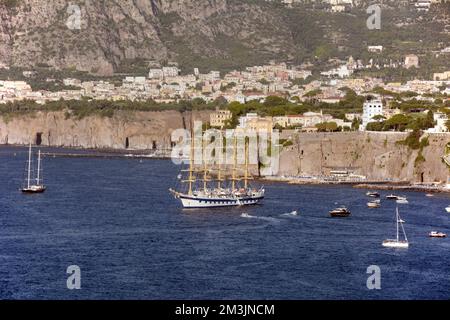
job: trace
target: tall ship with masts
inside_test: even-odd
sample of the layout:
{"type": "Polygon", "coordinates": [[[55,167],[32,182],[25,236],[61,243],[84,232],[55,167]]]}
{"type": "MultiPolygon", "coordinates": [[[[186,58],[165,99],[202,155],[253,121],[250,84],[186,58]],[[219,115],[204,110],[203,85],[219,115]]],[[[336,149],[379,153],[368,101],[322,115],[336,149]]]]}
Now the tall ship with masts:
{"type": "Polygon", "coordinates": [[[204,144],[201,146],[203,154],[202,169],[196,168],[194,159],[195,155],[195,139],[191,137],[189,164],[189,169],[184,171],[188,173],[187,179],[181,181],[188,186],[187,191],[183,192],[170,189],[169,190],[175,197],[180,200],[184,208],[203,208],[254,205],[260,203],[264,197],[265,191],[263,187],[256,189],[251,187],[249,182],[252,178],[249,171],[249,148],[248,141],[245,141],[245,158],[244,171],[243,175],[239,175],[237,147],[237,138],[234,136],[233,163],[231,170],[231,176],[227,175],[221,163],[218,164],[214,169],[210,168],[205,156],[205,148],[204,144]],[[215,171],[216,173],[214,180],[209,174],[215,171]],[[201,177],[198,177],[199,172],[201,177]]]}
{"type": "Polygon", "coordinates": [[[32,176],[33,172],[33,168],[32,149],[30,142],[29,148],[28,159],[26,169],[26,177],[23,185],[21,191],[24,193],[42,193],[46,191],[46,188],[43,182],[41,154],[40,149],[38,152],[36,175],[35,177],[32,176]]]}

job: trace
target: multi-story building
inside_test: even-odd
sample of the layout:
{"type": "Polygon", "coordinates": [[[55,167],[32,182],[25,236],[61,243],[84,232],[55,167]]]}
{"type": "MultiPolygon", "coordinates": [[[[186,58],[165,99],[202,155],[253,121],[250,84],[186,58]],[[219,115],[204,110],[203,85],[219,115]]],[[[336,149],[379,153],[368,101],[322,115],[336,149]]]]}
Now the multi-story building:
{"type": "Polygon", "coordinates": [[[247,115],[239,118],[239,124],[237,128],[236,127],[236,132],[264,132],[271,133],[273,128],[273,117],[259,117],[257,113],[248,113],[247,115]]]}
{"type": "Polygon", "coordinates": [[[364,103],[363,108],[362,126],[360,126],[360,130],[366,130],[367,124],[374,121],[373,118],[378,115],[384,116],[383,115],[383,104],[381,100],[369,100],[364,103]]]}
{"type": "Polygon", "coordinates": [[[231,111],[227,110],[216,110],[215,112],[210,115],[210,125],[213,127],[217,127],[222,129],[225,126],[226,122],[232,118],[232,114],[231,111]]]}
{"type": "Polygon", "coordinates": [[[446,113],[440,112],[435,112],[433,115],[435,123],[434,127],[427,130],[429,132],[434,133],[438,133],[449,132],[449,130],[447,126],[447,122],[450,121],[450,117],[446,113]]]}

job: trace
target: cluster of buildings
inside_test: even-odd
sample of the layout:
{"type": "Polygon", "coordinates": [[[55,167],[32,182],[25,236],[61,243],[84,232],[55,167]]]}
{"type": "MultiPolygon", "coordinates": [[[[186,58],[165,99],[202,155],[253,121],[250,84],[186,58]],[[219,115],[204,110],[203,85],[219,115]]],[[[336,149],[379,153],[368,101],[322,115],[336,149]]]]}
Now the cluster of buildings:
{"type": "MultiPolygon", "coordinates": [[[[344,127],[346,126],[350,128],[352,124],[341,119],[336,119],[331,116],[332,115],[315,112],[305,112],[304,114],[298,115],[293,115],[277,116],[273,117],[269,116],[260,116],[256,113],[247,113],[246,115],[239,118],[239,123],[236,128],[237,131],[252,132],[271,132],[273,128],[285,128],[294,129],[305,132],[313,132],[318,130],[316,126],[318,124],[329,122],[335,122],[339,126],[344,127]]],[[[210,115],[210,124],[212,127],[223,128],[232,117],[230,110],[218,110],[210,115]]]]}
{"type": "MultiPolygon", "coordinates": [[[[207,73],[200,73],[198,69],[194,69],[194,73],[182,75],[178,66],[151,68],[147,77],[125,77],[120,86],[104,80],[96,81],[82,81],[78,79],[64,79],[62,89],[56,92],[43,90],[33,91],[29,84],[23,81],[0,81],[0,103],[28,99],[42,104],[49,101],[66,100],[78,100],[84,98],[96,100],[122,100],[139,101],[152,99],[158,102],[176,102],[180,100],[189,100],[200,98],[208,102],[223,98],[229,102],[236,101],[242,103],[254,100],[263,100],[268,96],[278,96],[286,98],[297,97],[299,101],[313,100],[329,103],[335,103],[344,98],[345,94],[340,88],[345,87],[350,88],[360,95],[379,86],[394,92],[414,91],[420,95],[440,92],[448,94],[450,82],[450,71],[435,74],[432,80],[415,80],[404,83],[385,83],[382,79],[369,77],[357,78],[353,74],[356,69],[373,67],[372,62],[364,66],[360,60],[355,61],[351,56],[347,61],[335,61],[337,66],[321,73],[320,80],[308,81],[302,81],[313,75],[310,69],[312,65],[290,66],[284,63],[271,63],[267,65],[247,67],[245,70],[228,72],[222,76],[219,71],[211,71],[207,73]]],[[[410,55],[405,58],[404,67],[417,67],[419,62],[417,56],[410,55]]],[[[370,50],[382,50],[382,48],[370,48],[370,50]]]]}
{"type": "MultiPolygon", "coordinates": [[[[293,101],[310,102],[338,103],[345,98],[346,92],[343,88],[348,88],[360,95],[365,95],[379,87],[394,93],[415,92],[414,99],[433,102],[434,98],[430,94],[441,93],[445,100],[450,94],[450,71],[434,74],[433,80],[412,80],[405,83],[395,82],[385,83],[382,79],[369,77],[360,78],[352,76],[354,70],[367,67],[350,57],[347,61],[338,62],[338,66],[322,73],[320,79],[311,81],[303,81],[312,75],[311,65],[289,66],[284,63],[271,63],[267,65],[248,67],[241,71],[231,71],[222,76],[220,72],[200,73],[198,69],[194,69],[194,73],[182,75],[178,66],[151,68],[147,77],[125,77],[120,85],[105,81],[82,81],[78,79],[63,79],[64,89],[54,92],[42,90],[34,91],[26,81],[0,81],[0,104],[20,100],[33,100],[41,104],[62,99],[67,100],[78,100],[85,98],[96,100],[108,100],[117,101],[121,100],[140,101],[151,99],[157,102],[176,102],[182,99],[189,100],[200,98],[208,102],[221,98],[231,102],[235,101],[245,103],[253,100],[264,101],[267,96],[279,96],[293,101]]],[[[283,116],[263,119],[254,114],[242,118],[239,127],[272,128],[276,126],[284,128],[301,128],[305,131],[314,131],[318,123],[333,122],[342,127],[351,127],[351,122],[356,118],[361,120],[363,130],[373,117],[379,115],[388,118],[401,111],[389,108],[390,103],[395,97],[383,95],[383,100],[387,106],[383,107],[381,100],[374,100],[364,105],[363,114],[346,114],[346,120],[333,119],[330,115],[310,112],[302,115],[283,116]]],[[[221,110],[211,115],[211,126],[222,128],[231,117],[229,111],[221,110]]],[[[404,67],[417,67],[419,62],[417,56],[410,55],[405,58],[404,67]]],[[[436,121],[440,123],[435,129],[441,132],[445,127],[445,115],[438,115],[436,121]]],[[[368,48],[373,51],[382,50],[382,47],[377,46],[368,48]]],[[[30,78],[34,75],[26,73],[30,78]]]]}

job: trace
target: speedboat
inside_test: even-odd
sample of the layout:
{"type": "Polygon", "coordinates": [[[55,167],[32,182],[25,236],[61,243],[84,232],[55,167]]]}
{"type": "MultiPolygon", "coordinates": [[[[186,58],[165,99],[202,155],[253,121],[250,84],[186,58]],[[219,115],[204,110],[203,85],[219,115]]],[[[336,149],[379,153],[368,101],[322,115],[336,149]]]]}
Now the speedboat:
{"type": "Polygon", "coordinates": [[[376,197],[376,198],[380,197],[380,194],[377,192],[370,191],[366,193],[367,196],[372,197],[376,197]]]}
{"type": "Polygon", "coordinates": [[[351,212],[345,207],[339,207],[329,212],[332,217],[347,217],[351,215],[351,212]]]}
{"type": "Polygon", "coordinates": [[[396,200],[400,197],[399,196],[392,194],[389,195],[388,196],[387,194],[386,199],[392,200],[396,200]]]}
{"type": "Polygon", "coordinates": [[[371,201],[367,203],[367,206],[370,208],[378,208],[382,205],[381,204],[380,200],[373,200],[375,201],[371,201]]]}
{"type": "Polygon", "coordinates": [[[399,204],[407,204],[409,203],[406,197],[402,197],[398,196],[396,202],[399,204]]]}
{"type": "Polygon", "coordinates": [[[450,212],[450,204],[447,208],[446,206],[446,210],[449,214],[450,212]]]}
{"type": "Polygon", "coordinates": [[[429,233],[429,237],[443,238],[447,236],[446,234],[442,232],[432,231],[429,233]]]}

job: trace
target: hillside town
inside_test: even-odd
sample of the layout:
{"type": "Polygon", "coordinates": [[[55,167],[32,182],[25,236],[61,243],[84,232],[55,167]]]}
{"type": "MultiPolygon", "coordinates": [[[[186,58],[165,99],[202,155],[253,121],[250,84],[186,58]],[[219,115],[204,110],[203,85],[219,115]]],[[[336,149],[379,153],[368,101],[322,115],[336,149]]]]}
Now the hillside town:
{"type": "MultiPolygon", "coordinates": [[[[192,74],[183,74],[176,64],[150,69],[147,77],[125,77],[119,86],[105,80],[87,81],[71,78],[64,79],[63,83],[66,88],[59,91],[34,90],[26,81],[16,81],[0,80],[0,104],[17,101],[31,100],[39,104],[62,100],[80,100],[141,101],[152,100],[158,103],[167,103],[185,100],[201,99],[206,102],[210,102],[222,99],[229,103],[236,102],[243,104],[253,101],[263,102],[268,96],[277,96],[296,103],[309,102],[335,104],[343,100],[348,89],[362,96],[371,95],[372,101],[365,102],[361,112],[345,114],[345,119],[337,119],[323,112],[309,112],[299,115],[286,115],[275,117],[259,117],[255,114],[248,114],[240,123],[241,128],[245,122],[260,127],[298,128],[308,132],[317,130],[317,124],[334,122],[339,128],[352,128],[352,121],[360,121],[359,130],[365,130],[374,117],[388,119],[403,111],[391,107],[391,102],[395,101],[393,95],[415,93],[406,99],[432,103],[439,96],[445,106],[450,99],[450,71],[434,74],[433,79],[425,80],[416,79],[404,82],[386,82],[379,78],[354,76],[355,71],[374,67],[371,60],[367,66],[351,57],[346,61],[342,61],[337,67],[321,72],[319,77],[313,77],[310,63],[297,66],[289,66],[285,63],[271,63],[267,65],[248,67],[241,71],[235,70],[222,75],[217,71],[202,73],[196,68],[192,74]],[[381,88],[385,93],[381,95],[373,92],[381,88]]],[[[420,62],[416,55],[407,55],[401,63],[381,66],[385,68],[417,68],[420,62]]],[[[437,126],[428,130],[435,132],[447,132],[448,113],[436,112],[433,116],[437,126]]],[[[231,112],[219,111],[211,116],[211,126],[224,127],[227,121],[231,119],[231,112]]],[[[33,78],[34,72],[25,71],[24,76],[33,78]]],[[[382,47],[371,46],[368,51],[382,50],[382,47]]],[[[447,47],[443,52],[450,52],[447,47]]]]}

